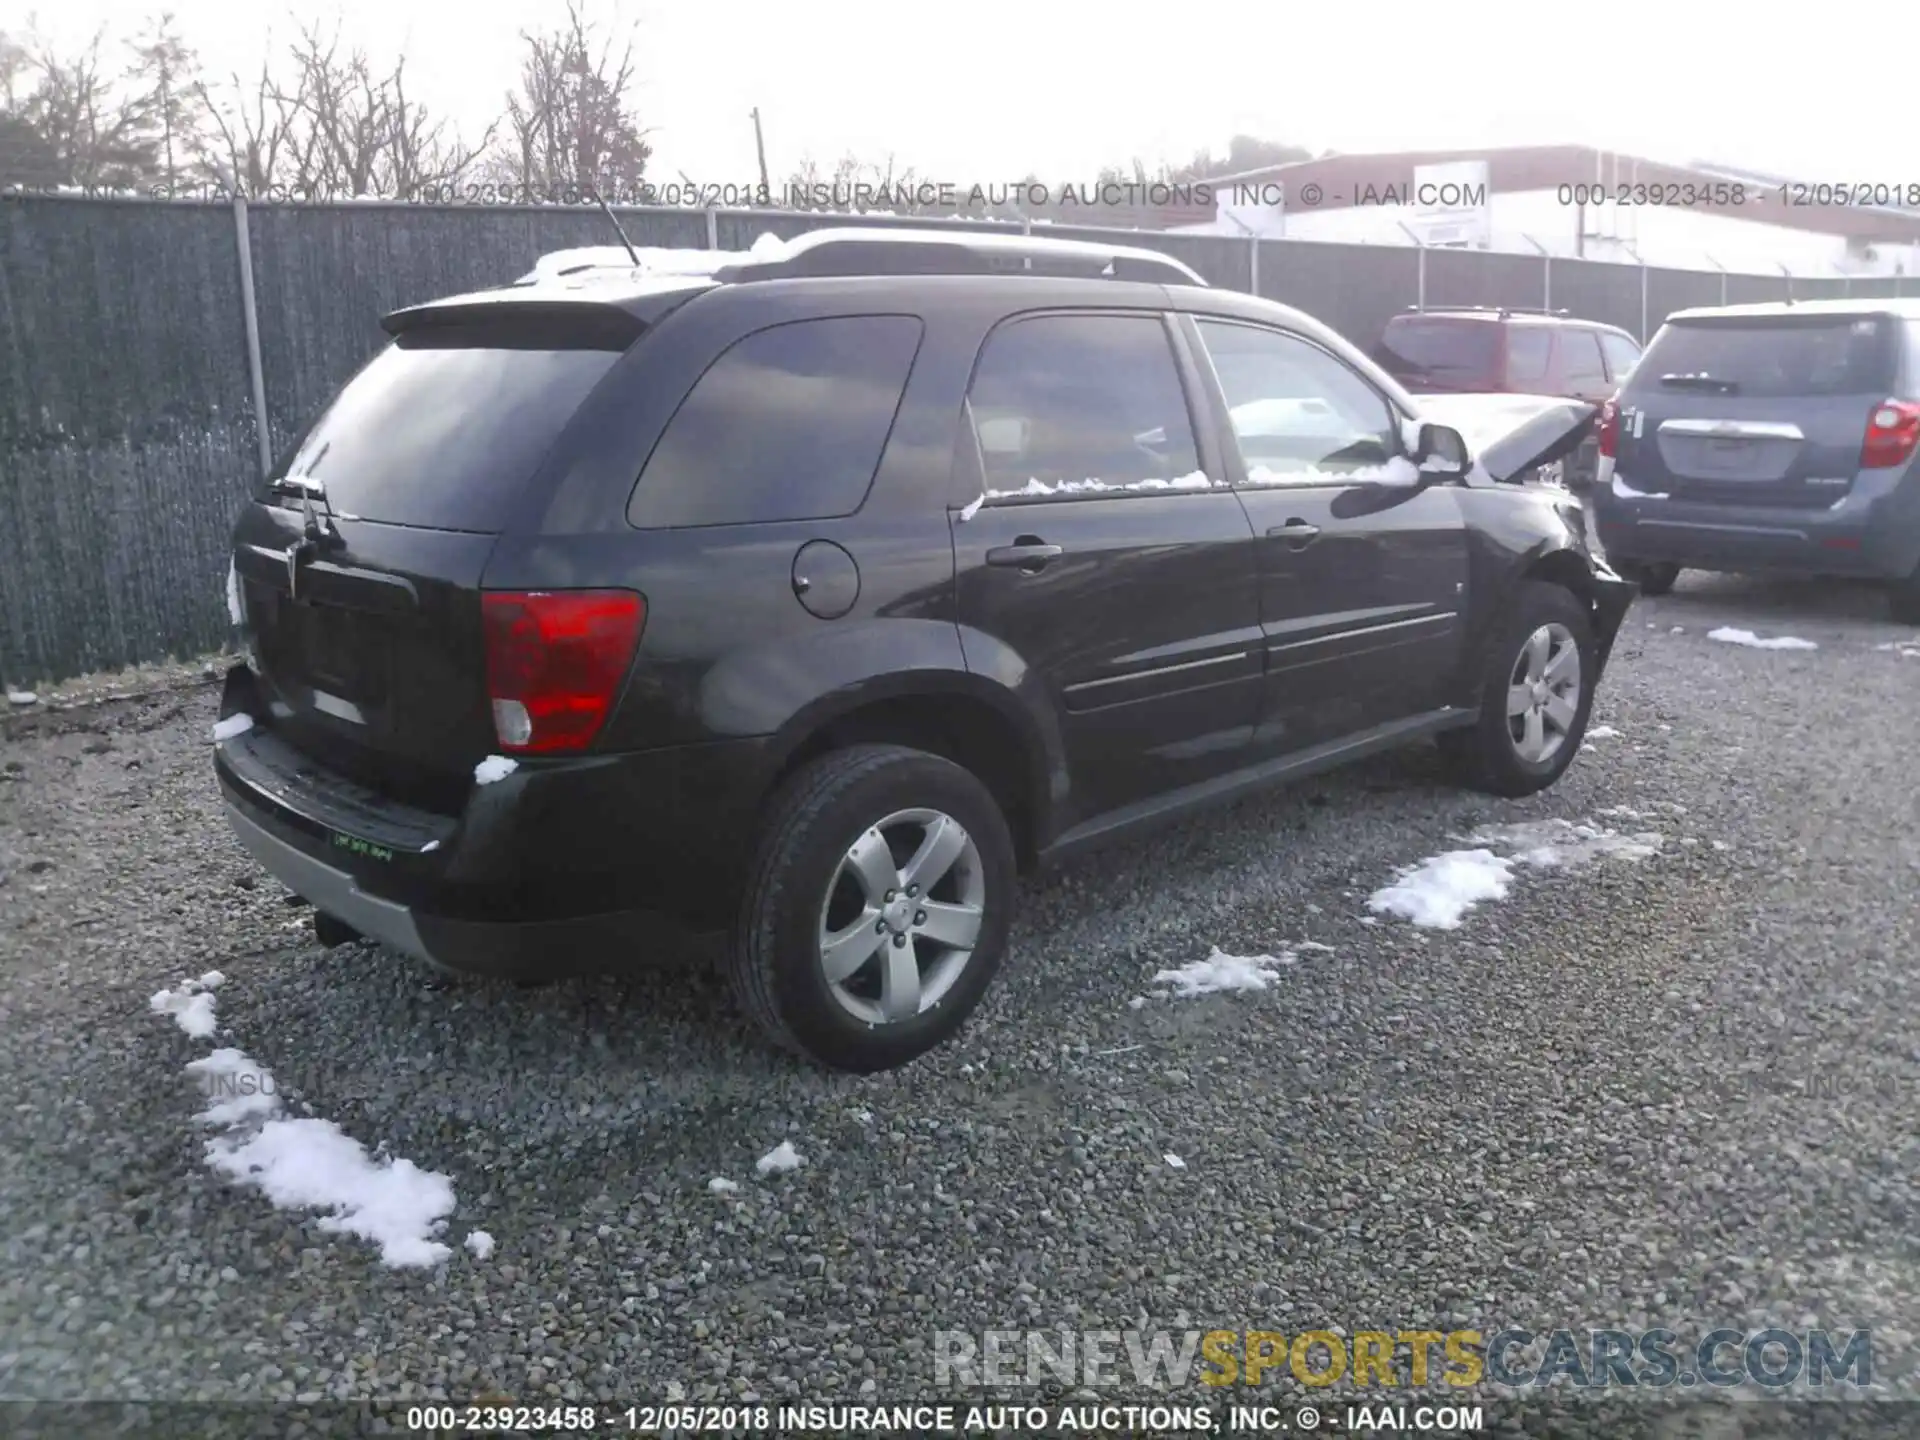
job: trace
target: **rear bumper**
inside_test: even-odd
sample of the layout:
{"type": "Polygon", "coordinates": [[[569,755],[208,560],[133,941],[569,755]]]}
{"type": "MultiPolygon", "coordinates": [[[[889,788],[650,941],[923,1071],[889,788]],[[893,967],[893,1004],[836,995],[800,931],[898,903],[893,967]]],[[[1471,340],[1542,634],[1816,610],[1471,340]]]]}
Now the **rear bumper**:
{"type": "Polygon", "coordinates": [[[1685,567],[1739,573],[1811,574],[1893,579],[1910,575],[1920,563],[1920,480],[1907,472],[1863,472],[1845,498],[1824,508],[1749,506],[1639,494],[1605,473],[1589,498],[1600,543],[1609,555],[1633,561],[1674,563],[1685,567]]]}
{"type": "MultiPolygon", "coordinates": [[[[388,800],[314,763],[256,722],[256,728],[215,747],[215,767],[230,825],[243,846],[270,873],[321,911],[395,950],[455,970],[516,975],[549,975],[620,967],[653,947],[720,928],[732,912],[744,857],[737,850],[768,777],[760,744],[750,741],[561,760],[527,760],[503,780],[472,787],[460,814],[436,814],[388,800]]],[[[236,667],[221,714],[247,710],[245,667],[236,667]]]]}

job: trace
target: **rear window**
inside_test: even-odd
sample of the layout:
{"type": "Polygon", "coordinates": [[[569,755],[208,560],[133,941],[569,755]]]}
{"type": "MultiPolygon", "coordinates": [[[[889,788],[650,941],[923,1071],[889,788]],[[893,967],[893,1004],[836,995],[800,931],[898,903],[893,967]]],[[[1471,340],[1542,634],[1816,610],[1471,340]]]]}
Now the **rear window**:
{"type": "Polygon", "coordinates": [[[1491,377],[1496,367],[1501,326],[1493,321],[1394,320],[1388,326],[1378,351],[1381,362],[1391,372],[1405,379],[1482,380],[1491,377]]]}
{"type": "Polygon", "coordinates": [[[615,349],[537,348],[494,330],[453,328],[402,335],[364,367],[333,400],[274,475],[319,481],[331,511],[391,524],[490,533],[502,530],[518,497],[583,401],[620,356],[615,349]]]}
{"type": "Polygon", "coordinates": [[[820,519],[850,515],[861,507],[878,467],[919,346],[922,329],[919,319],[898,315],[840,317],[790,322],[756,332],[735,343],[708,368],[679,407],[648,461],[628,508],[629,522],[640,529],[820,519]]]}
{"type": "Polygon", "coordinates": [[[1889,322],[1877,316],[1836,316],[1689,320],[1668,324],[1654,339],[1633,372],[1635,390],[1701,387],[1752,397],[1886,396],[1896,384],[1896,349],[1889,322]]]}

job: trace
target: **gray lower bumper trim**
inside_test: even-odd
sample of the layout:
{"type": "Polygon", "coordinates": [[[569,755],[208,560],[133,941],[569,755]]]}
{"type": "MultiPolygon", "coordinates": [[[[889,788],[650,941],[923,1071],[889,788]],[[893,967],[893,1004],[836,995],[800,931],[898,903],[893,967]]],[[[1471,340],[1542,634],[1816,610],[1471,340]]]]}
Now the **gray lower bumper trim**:
{"type": "Polygon", "coordinates": [[[431,960],[409,908],[368,895],[359,889],[350,874],[319,862],[265,830],[246,816],[230,800],[226,802],[227,817],[239,840],[261,865],[283,883],[321,910],[371,938],[418,959],[431,960]]]}

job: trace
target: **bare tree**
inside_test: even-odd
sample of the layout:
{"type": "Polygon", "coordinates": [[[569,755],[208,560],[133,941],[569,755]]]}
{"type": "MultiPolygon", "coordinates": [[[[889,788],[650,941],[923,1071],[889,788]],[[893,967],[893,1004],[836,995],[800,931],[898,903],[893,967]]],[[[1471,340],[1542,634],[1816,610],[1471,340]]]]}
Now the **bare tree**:
{"type": "MultiPolygon", "coordinates": [[[[103,70],[100,50],[105,39],[102,31],[79,54],[65,59],[43,42],[32,41],[25,70],[35,83],[11,111],[41,137],[68,183],[111,188],[135,188],[153,174],[156,147],[143,128],[138,108],[125,102],[103,70]]],[[[9,90],[18,94],[18,74],[9,77],[9,90]]]]}
{"type": "Polygon", "coordinates": [[[125,78],[132,90],[126,102],[130,117],[153,149],[153,175],[172,188],[200,173],[199,162],[207,147],[204,113],[198,101],[199,69],[197,55],[177,32],[172,12],[161,12],[129,45],[133,60],[125,78]]]}
{"type": "Polygon", "coordinates": [[[567,21],[560,29],[539,33],[521,32],[526,48],[519,84],[506,101],[506,162],[517,185],[538,195],[590,189],[612,196],[633,188],[643,180],[652,149],[633,111],[634,49],[631,39],[617,50],[613,37],[601,39],[584,17],[577,0],[570,0],[567,21]]]}
{"type": "Polygon", "coordinates": [[[311,149],[310,139],[301,132],[299,107],[287,100],[267,58],[254,79],[245,81],[236,73],[217,89],[201,81],[195,89],[211,134],[205,161],[221,183],[241,195],[269,196],[290,191],[308,168],[311,149]]]}
{"type": "Polygon", "coordinates": [[[263,198],[431,197],[434,188],[460,179],[492,135],[491,129],[480,145],[465,145],[449,125],[408,94],[404,58],[383,72],[359,47],[344,51],[339,39],[310,26],[280,56],[279,74],[270,58],[253,81],[243,83],[236,75],[217,97],[204,85],[200,91],[220,163],[213,167],[244,193],[263,198]]]}

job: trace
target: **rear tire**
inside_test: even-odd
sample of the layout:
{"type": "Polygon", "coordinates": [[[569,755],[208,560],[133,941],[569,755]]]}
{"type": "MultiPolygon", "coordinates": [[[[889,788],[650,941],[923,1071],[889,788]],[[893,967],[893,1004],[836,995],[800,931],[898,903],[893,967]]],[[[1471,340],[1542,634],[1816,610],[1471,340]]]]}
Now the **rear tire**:
{"type": "Polygon", "coordinates": [[[1669,563],[1648,563],[1629,561],[1614,561],[1614,568],[1621,576],[1637,584],[1642,595],[1653,598],[1665,595],[1672,590],[1681,572],[1680,565],[1669,563]]]}
{"type": "Polygon", "coordinates": [[[1483,658],[1481,711],[1472,726],[1442,735],[1440,745],[1465,785],[1502,797],[1517,798],[1546,789],[1561,777],[1579,750],[1590,715],[1597,667],[1597,651],[1589,609],[1570,591],[1558,585],[1533,580],[1522,584],[1513,611],[1499,624],[1483,658]]]}
{"type": "Polygon", "coordinates": [[[1920,568],[1913,573],[1889,587],[1888,600],[1890,617],[1898,624],[1920,625],[1920,568]]]}
{"type": "Polygon", "coordinates": [[[768,1038],[825,1066],[856,1074],[901,1067],[951,1038],[976,1008],[1005,954],[1015,887],[1014,849],[1007,822],[992,794],[971,772],[943,758],[896,744],[860,744],[830,753],[802,767],[776,792],[763,821],[735,931],[722,965],[734,996],[768,1038]]]}

